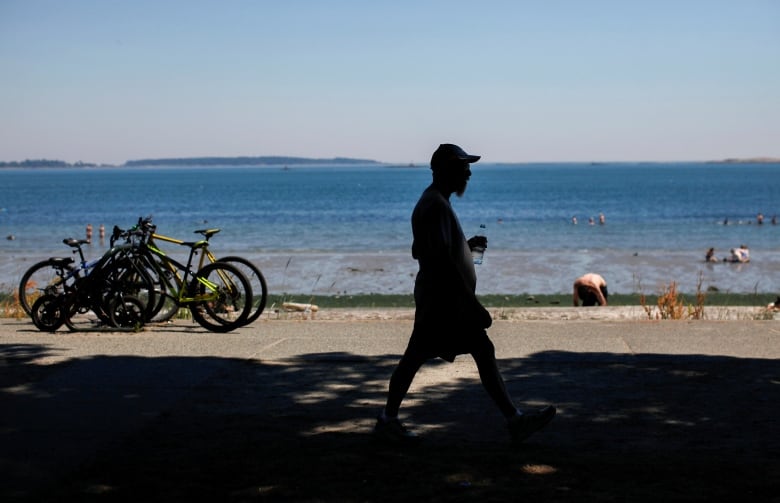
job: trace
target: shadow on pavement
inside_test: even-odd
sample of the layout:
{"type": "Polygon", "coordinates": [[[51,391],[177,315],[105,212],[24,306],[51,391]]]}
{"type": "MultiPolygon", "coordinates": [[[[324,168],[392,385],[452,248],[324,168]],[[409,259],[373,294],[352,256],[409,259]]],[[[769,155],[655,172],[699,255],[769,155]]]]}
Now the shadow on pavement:
{"type": "Polygon", "coordinates": [[[510,448],[502,420],[483,392],[472,366],[432,363],[424,367],[401,413],[425,437],[421,446],[411,449],[375,444],[370,434],[375,415],[383,405],[387,380],[399,356],[369,357],[346,353],[309,354],[281,361],[254,361],[207,357],[92,357],[42,366],[51,349],[34,345],[1,345],[0,401],[0,498],[4,501],[203,501],[313,500],[326,501],[466,500],[483,501],[539,497],[549,501],[615,500],[648,501],[771,500],[780,494],[780,425],[776,408],[780,400],[780,367],[777,361],[691,355],[628,356],[603,353],[540,352],[527,358],[500,361],[510,391],[522,407],[556,404],[560,413],[550,426],[519,448],[510,448]]]}

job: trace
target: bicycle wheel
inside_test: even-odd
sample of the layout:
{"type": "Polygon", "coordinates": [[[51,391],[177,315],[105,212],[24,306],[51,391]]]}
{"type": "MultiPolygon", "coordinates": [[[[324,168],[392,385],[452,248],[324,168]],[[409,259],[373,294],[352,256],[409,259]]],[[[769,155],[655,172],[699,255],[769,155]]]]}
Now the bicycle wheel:
{"type": "Polygon", "coordinates": [[[74,284],[70,292],[66,293],[66,301],[63,303],[65,324],[71,332],[92,331],[111,324],[110,316],[109,312],[104,310],[101,306],[93,307],[97,303],[88,295],[84,291],[87,286],[87,280],[83,278],[74,284]]]}
{"type": "Polygon", "coordinates": [[[206,329],[215,332],[228,332],[245,324],[251,308],[252,291],[250,283],[238,269],[227,263],[215,262],[204,267],[196,274],[189,287],[189,294],[198,299],[189,306],[194,320],[206,329]]]}
{"type": "Polygon", "coordinates": [[[62,296],[48,295],[43,295],[36,300],[33,304],[30,315],[35,326],[41,331],[54,332],[61,327],[65,320],[62,300],[62,296]]]}
{"type": "Polygon", "coordinates": [[[266,281],[260,270],[251,262],[245,258],[234,256],[221,258],[217,261],[228,263],[235,267],[249,280],[252,290],[252,305],[246,321],[247,324],[254,322],[262,313],[266,305],[268,293],[266,281]]]}
{"type": "Polygon", "coordinates": [[[180,307],[176,298],[178,291],[181,289],[180,278],[170,270],[155,257],[143,257],[145,267],[153,281],[156,298],[156,304],[152,310],[151,315],[150,322],[157,323],[166,322],[175,316],[180,307]]]}
{"type": "Polygon", "coordinates": [[[53,295],[57,295],[63,292],[62,278],[58,275],[58,270],[54,265],[54,261],[50,260],[46,260],[37,263],[32,266],[25,272],[20,281],[18,289],[19,302],[27,315],[31,315],[33,303],[40,297],[47,294],[53,295]]]}
{"type": "Polygon", "coordinates": [[[112,325],[118,328],[139,330],[143,326],[145,321],[144,316],[145,305],[142,301],[135,297],[127,295],[117,296],[111,303],[110,316],[112,325]]]}
{"type": "Polygon", "coordinates": [[[162,283],[155,287],[155,294],[157,299],[156,306],[153,310],[151,319],[149,321],[153,323],[161,323],[166,322],[173,318],[177,313],[180,307],[175,297],[175,291],[170,291],[169,287],[164,284],[166,283],[162,283]]]}
{"type": "Polygon", "coordinates": [[[130,296],[142,303],[143,309],[144,321],[151,320],[156,304],[156,296],[154,280],[150,276],[147,269],[134,260],[127,258],[116,262],[103,271],[104,276],[97,279],[92,286],[94,291],[100,292],[102,296],[93,308],[96,313],[99,309],[109,315],[108,323],[110,323],[111,302],[117,297],[130,296]]]}
{"type": "Polygon", "coordinates": [[[73,286],[72,302],[66,314],[66,324],[71,331],[93,330],[102,326],[115,326],[111,316],[113,307],[112,303],[117,297],[131,296],[137,299],[142,303],[145,322],[149,317],[156,298],[152,278],[141,268],[136,266],[133,261],[125,256],[109,260],[97,268],[88,276],[77,281],[73,286]]]}

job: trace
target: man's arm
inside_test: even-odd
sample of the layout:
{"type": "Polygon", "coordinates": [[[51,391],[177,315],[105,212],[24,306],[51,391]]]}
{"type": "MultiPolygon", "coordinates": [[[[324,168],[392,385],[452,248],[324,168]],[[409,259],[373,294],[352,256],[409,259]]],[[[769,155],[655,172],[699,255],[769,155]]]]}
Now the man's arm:
{"type": "Polygon", "coordinates": [[[607,301],[603,294],[602,293],[600,288],[596,287],[597,288],[594,288],[595,293],[600,306],[605,306],[607,305],[607,301]]]}

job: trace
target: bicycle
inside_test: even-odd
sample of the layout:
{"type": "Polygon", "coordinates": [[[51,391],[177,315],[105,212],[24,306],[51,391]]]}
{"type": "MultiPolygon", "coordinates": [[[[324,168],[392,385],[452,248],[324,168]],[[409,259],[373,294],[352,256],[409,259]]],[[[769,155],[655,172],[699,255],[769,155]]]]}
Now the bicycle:
{"type": "MultiPolygon", "coordinates": [[[[245,323],[252,323],[261,315],[266,305],[268,296],[267,283],[261,271],[250,261],[240,256],[230,256],[218,258],[212,253],[209,247],[204,247],[199,262],[198,268],[202,268],[206,260],[210,263],[220,262],[229,263],[238,269],[250,282],[253,295],[250,312],[245,323]]],[[[157,247],[155,239],[183,246],[184,241],[157,233],[152,231],[147,242],[149,246],[157,247]]],[[[207,243],[210,237],[220,232],[220,229],[196,229],[194,233],[203,235],[207,243]]],[[[172,317],[175,312],[168,311],[163,314],[172,317]]]]}
{"type": "MultiPolygon", "coordinates": [[[[200,252],[207,253],[209,244],[207,240],[180,243],[189,248],[189,256],[186,264],[177,261],[149,242],[156,227],[147,219],[139,219],[139,223],[135,228],[141,235],[138,245],[137,265],[147,271],[153,279],[156,294],[160,296],[152,310],[149,321],[160,321],[159,312],[166,306],[171,306],[173,314],[184,306],[189,309],[194,320],[206,329],[216,332],[227,332],[246,324],[252,305],[252,286],[240,270],[228,263],[218,261],[200,266],[193,272],[194,258],[200,252]]],[[[168,312],[164,316],[169,319],[168,312]]]]}
{"type": "MultiPolygon", "coordinates": [[[[65,323],[71,331],[82,330],[81,322],[91,328],[96,322],[116,328],[138,330],[151,314],[151,310],[156,305],[154,283],[145,270],[137,267],[134,255],[136,251],[133,245],[112,246],[100,259],[84,268],[90,273],[82,275],[72,267],[73,258],[51,258],[46,264],[54,269],[60,280],[55,288],[49,288],[32,304],[30,316],[38,329],[54,332],[65,323]],[[91,312],[97,319],[86,315],[91,312]]],[[[80,242],[72,243],[80,249],[80,242]]]]}
{"type": "Polygon", "coordinates": [[[27,269],[20,281],[18,289],[19,302],[26,314],[30,316],[33,303],[42,295],[51,294],[56,295],[63,292],[63,284],[74,280],[78,277],[87,275],[100,260],[97,259],[87,262],[81,245],[90,244],[90,241],[71,238],[65,238],[62,243],[73,248],[72,253],[78,254],[80,259],[77,266],[73,266],[75,261],[72,257],[66,258],[51,258],[37,263],[27,269]],[[62,268],[64,274],[60,274],[62,268]]]}

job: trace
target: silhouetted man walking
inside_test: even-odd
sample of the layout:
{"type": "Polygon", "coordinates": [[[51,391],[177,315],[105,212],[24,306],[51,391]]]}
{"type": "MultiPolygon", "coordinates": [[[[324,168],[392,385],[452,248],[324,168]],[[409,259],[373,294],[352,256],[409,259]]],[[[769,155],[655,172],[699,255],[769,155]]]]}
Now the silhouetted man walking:
{"type": "Polygon", "coordinates": [[[455,144],[441,144],[431,158],[433,182],[422,194],[412,214],[413,245],[412,254],[419,264],[419,271],[415,283],[414,295],[416,308],[414,328],[407,347],[390,380],[386,406],[377,420],[374,432],[377,437],[392,441],[414,440],[417,436],[405,427],[398,418],[399,408],[417,372],[426,361],[437,357],[452,362],[458,354],[471,354],[477,365],[481,381],[485,389],[506,419],[513,442],[521,442],[551,421],[556,411],[552,405],[539,411],[522,412],[517,409],[508,393],[497,366],[494,347],[485,330],[493,323],[490,315],[475,296],[476,276],[471,251],[476,246],[487,247],[487,238],[477,235],[467,241],[449,201],[451,194],[463,195],[471,175],[470,165],[478,161],[481,157],[468,154],[455,144]]]}

